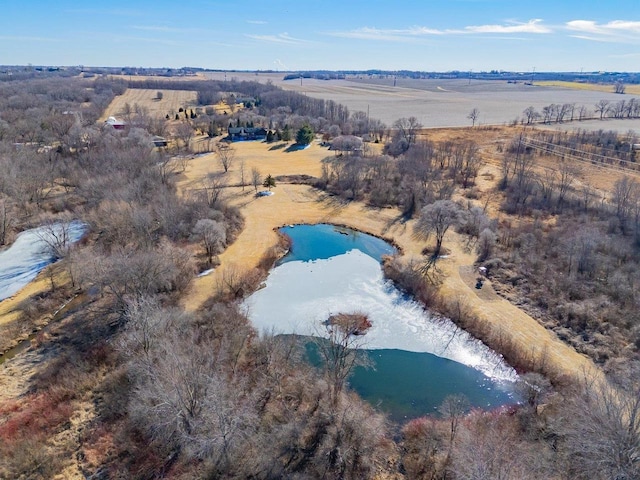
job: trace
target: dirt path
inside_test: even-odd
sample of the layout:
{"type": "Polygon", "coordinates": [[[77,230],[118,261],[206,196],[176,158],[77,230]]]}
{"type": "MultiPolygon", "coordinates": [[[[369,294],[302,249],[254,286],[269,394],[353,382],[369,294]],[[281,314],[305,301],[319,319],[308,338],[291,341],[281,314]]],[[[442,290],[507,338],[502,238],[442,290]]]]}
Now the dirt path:
{"type": "MultiPolygon", "coordinates": [[[[220,257],[221,265],[209,275],[196,279],[190,292],[183,302],[186,309],[195,310],[212,294],[225,271],[231,269],[241,272],[256,266],[263,253],[278,241],[274,228],[289,224],[326,222],[345,225],[392,240],[401,247],[407,259],[419,256],[424,244],[415,238],[411,222],[403,223],[396,209],[372,209],[358,202],[344,202],[321,193],[305,185],[282,184],[276,187],[273,196],[256,198],[251,188],[232,187],[227,190],[227,197],[230,203],[241,207],[246,224],[238,238],[220,257]]],[[[469,308],[496,331],[513,342],[523,351],[545,362],[558,372],[578,377],[596,368],[590,360],[559,340],[534,319],[493,292],[489,283],[485,283],[481,292],[476,291],[473,272],[474,254],[465,250],[463,238],[451,232],[444,241],[451,255],[439,265],[446,277],[442,286],[442,293],[448,297],[461,297],[469,308]]],[[[320,170],[319,160],[328,153],[316,145],[307,150],[290,154],[279,151],[269,151],[266,145],[258,143],[236,144],[238,159],[229,175],[236,179],[239,160],[244,159],[246,168],[258,167],[265,173],[276,175],[303,173],[317,175],[320,170]]],[[[192,160],[181,183],[183,189],[193,188],[205,171],[219,171],[219,167],[210,155],[192,160]]]]}

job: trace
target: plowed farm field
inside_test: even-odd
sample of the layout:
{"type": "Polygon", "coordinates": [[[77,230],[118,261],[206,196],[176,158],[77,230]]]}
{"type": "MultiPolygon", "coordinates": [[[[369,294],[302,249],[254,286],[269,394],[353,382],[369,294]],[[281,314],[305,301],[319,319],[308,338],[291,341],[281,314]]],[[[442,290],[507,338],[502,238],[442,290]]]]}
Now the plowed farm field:
{"type": "Polygon", "coordinates": [[[128,88],[123,95],[116,96],[104,113],[100,120],[105,121],[110,115],[121,119],[125,114],[127,103],[134,111],[136,105],[146,109],[149,115],[153,117],[164,117],[168,114],[172,117],[181,108],[195,108],[197,96],[196,91],[182,90],[133,89],[128,88]],[[162,92],[163,99],[157,100],[157,92],[162,92]]]}

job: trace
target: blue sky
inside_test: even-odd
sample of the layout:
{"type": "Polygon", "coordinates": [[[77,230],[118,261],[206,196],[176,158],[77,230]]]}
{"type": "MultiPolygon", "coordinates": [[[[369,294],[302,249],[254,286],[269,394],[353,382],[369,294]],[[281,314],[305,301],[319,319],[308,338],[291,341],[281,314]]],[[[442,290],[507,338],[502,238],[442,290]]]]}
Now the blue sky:
{"type": "Polygon", "coordinates": [[[355,69],[403,69],[433,71],[463,70],[572,71],[640,71],[640,0],[407,0],[327,0],[305,1],[277,0],[190,0],[186,1],[142,0],[96,2],[63,0],[0,0],[0,64],[123,66],[167,67],[195,66],[216,69],[266,70],[355,69]]]}

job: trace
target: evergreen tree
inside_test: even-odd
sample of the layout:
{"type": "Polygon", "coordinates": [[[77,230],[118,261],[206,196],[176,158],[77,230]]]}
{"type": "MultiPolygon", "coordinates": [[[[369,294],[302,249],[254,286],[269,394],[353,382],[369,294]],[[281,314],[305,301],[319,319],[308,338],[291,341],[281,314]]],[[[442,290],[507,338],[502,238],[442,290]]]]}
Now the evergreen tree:
{"type": "Polygon", "coordinates": [[[272,130],[268,130],[266,140],[268,143],[272,143],[275,139],[275,136],[272,130]]]}
{"type": "Polygon", "coordinates": [[[271,188],[276,186],[276,183],[274,178],[269,174],[265,179],[263,183],[263,186],[269,188],[267,189],[271,190],[271,188]]]}
{"type": "Polygon", "coordinates": [[[285,125],[285,126],[280,136],[281,139],[286,142],[291,141],[291,131],[288,125],[285,125]]]}
{"type": "Polygon", "coordinates": [[[296,143],[299,145],[309,145],[314,138],[314,133],[309,125],[305,125],[299,129],[296,135],[296,143]]]}

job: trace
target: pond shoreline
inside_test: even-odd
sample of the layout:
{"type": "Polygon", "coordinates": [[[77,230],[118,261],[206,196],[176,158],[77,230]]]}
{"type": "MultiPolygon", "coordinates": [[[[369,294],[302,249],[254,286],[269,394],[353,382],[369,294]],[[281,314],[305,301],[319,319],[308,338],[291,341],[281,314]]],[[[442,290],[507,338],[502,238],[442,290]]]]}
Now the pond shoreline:
{"type": "Polygon", "coordinates": [[[477,408],[492,407],[513,403],[512,389],[518,378],[513,368],[504,362],[504,357],[458,327],[449,319],[432,311],[398,288],[385,276],[382,266],[383,259],[396,253],[396,249],[378,236],[323,222],[316,224],[287,225],[277,231],[291,239],[292,250],[270,270],[263,289],[253,291],[242,303],[253,326],[260,332],[287,335],[300,335],[306,338],[324,338],[327,333],[321,325],[338,315],[359,313],[370,322],[364,339],[353,341],[379,365],[373,372],[361,372],[352,379],[359,384],[355,390],[369,399],[374,405],[381,400],[397,415],[402,409],[410,416],[429,414],[447,394],[465,394],[477,408]]]}

